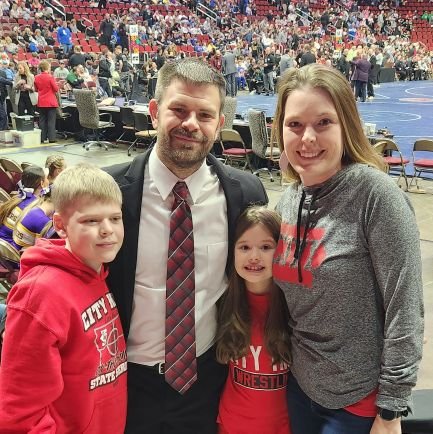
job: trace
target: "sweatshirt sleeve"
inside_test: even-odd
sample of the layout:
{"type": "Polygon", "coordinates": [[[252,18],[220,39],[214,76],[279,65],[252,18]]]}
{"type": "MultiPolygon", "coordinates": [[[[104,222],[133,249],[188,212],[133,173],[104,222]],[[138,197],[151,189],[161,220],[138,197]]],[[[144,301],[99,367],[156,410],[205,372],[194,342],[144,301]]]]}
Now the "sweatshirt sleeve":
{"type": "Polygon", "coordinates": [[[389,186],[381,184],[374,187],[368,201],[370,209],[366,216],[367,240],[372,261],[383,305],[384,326],[383,345],[377,402],[377,406],[396,411],[402,410],[411,405],[411,390],[416,385],[418,368],[422,355],[424,320],[422,269],[418,227],[412,207],[406,195],[394,185],[389,186]]]}
{"type": "Polygon", "coordinates": [[[56,430],[55,422],[49,411],[49,405],[59,397],[63,388],[60,353],[56,336],[30,312],[9,306],[5,330],[6,330],[2,353],[2,360],[0,372],[0,432],[15,433],[35,433],[54,434],[56,430]]]}

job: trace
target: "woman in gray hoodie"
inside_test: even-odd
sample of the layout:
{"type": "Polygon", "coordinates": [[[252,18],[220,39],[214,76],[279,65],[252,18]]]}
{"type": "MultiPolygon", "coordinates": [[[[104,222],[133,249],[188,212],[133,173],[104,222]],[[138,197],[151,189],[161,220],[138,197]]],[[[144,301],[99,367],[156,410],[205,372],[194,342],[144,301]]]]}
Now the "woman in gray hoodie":
{"type": "Polygon", "coordinates": [[[419,235],[413,210],[407,197],[390,177],[384,173],[382,160],[370,145],[363,131],[354,96],[346,79],[336,70],[315,63],[302,68],[288,70],[279,85],[277,110],[274,121],[274,136],[282,152],[286,174],[292,181],[277,207],[282,217],[281,233],[274,261],[274,278],[285,294],[290,314],[293,360],[288,392],[289,408],[293,434],[401,434],[400,417],[410,410],[412,389],[415,385],[422,352],[423,332],[423,305],[419,235]]]}

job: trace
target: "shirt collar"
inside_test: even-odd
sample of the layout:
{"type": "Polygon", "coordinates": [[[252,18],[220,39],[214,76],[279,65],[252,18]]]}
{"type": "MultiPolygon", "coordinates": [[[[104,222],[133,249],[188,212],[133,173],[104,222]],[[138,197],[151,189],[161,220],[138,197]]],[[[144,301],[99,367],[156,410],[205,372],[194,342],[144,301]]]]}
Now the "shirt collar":
{"type": "Polygon", "coordinates": [[[184,180],[180,179],[169,170],[160,160],[155,149],[153,149],[149,157],[149,174],[164,201],[168,198],[177,182],[182,181],[186,183],[193,203],[196,203],[198,199],[203,186],[206,180],[206,176],[209,170],[205,160],[196,172],[195,172],[184,180]]]}

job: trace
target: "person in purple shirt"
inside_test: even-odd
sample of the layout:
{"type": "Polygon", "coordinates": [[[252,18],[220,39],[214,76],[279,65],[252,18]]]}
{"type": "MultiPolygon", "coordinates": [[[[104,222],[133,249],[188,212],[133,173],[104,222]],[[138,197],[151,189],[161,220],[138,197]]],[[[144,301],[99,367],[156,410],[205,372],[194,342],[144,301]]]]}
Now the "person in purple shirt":
{"type": "Polygon", "coordinates": [[[32,246],[33,246],[38,238],[50,238],[54,232],[52,222],[52,216],[54,212],[54,205],[51,199],[51,188],[49,187],[42,190],[41,196],[37,203],[27,211],[23,212],[13,231],[13,241],[20,251],[32,246]]]}
{"type": "Polygon", "coordinates": [[[33,203],[41,193],[42,189],[48,186],[48,182],[47,175],[43,168],[33,165],[26,168],[23,172],[21,181],[17,184],[18,194],[2,204],[0,207],[0,238],[7,242],[13,246],[17,247],[13,241],[13,231],[17,222],[20,217],[23,210],[33,203]]]}

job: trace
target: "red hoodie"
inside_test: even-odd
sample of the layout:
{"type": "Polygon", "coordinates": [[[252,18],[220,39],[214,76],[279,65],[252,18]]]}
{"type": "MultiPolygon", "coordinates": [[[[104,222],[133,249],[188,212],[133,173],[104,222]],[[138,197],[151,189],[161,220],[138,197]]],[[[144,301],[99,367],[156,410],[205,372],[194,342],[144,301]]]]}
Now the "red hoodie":
{"type": "Polygon", "coordinates": [[[105,283],[107,272],[103,271],[100,275],[80,261],[67,250],[63,240],[38,240],[36,246],[28,249],[22,256],[20,276],[18,282],[11,290],[8,297],[8,313],[0,373],[0,430],[2,434],[10,433],[79,434],[123,433],[126,415],[126,346],[118,313],[114,300],[105,283]]]}

